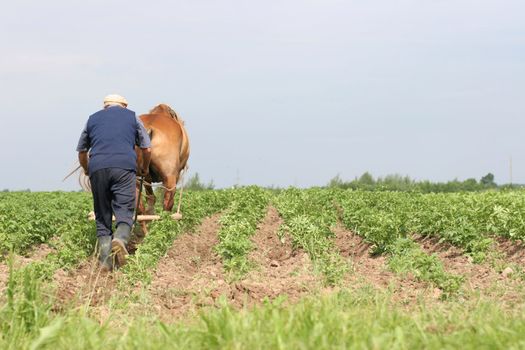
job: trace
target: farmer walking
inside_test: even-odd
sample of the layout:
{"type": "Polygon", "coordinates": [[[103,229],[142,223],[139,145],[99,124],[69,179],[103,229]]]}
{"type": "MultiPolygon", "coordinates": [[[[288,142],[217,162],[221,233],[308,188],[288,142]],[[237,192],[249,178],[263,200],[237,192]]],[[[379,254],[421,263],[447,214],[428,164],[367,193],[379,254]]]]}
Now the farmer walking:
{"type": "Polygon", "coordinates": [[[112,255],[114,255],[119,266],[124,266],[127,254],[126,245],[130,239],[136,200],[136,168],[140,170],[143,176],[148,174],[149,165],[151,156],[150,139],[141,120],[131,110],[127,109],[128,103],[124,97],[117,95],[108,95],[104,100],[104,108],[90,116],[81,134],[77,148],[79,160],[85,174],[89,176],[92,190],[99,248],[99,259],[102,269],[109,271],[113,269],[112,255]],[[142,154],[142,164],[137,164],[137,155],[135,151],[136,144],[142,154]],[[114,212],[116,220],[116,230],[113,234],[112,223],[112,216],[114,212]]]}

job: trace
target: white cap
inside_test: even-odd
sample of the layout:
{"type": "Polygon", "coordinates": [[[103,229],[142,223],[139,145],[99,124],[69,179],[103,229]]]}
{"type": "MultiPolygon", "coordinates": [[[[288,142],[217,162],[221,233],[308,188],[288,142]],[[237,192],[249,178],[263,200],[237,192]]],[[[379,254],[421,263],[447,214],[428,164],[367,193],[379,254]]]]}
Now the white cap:
{"type": "Polygon", "coordinates": [[[123,107],[127,107],[128,103],[126,99],[122,96],[117,94],[109,94],[111,95],[107,95],[104,99],[104,107],[106,107],[110,105],[119,104],[125,106],[123,107]]]}

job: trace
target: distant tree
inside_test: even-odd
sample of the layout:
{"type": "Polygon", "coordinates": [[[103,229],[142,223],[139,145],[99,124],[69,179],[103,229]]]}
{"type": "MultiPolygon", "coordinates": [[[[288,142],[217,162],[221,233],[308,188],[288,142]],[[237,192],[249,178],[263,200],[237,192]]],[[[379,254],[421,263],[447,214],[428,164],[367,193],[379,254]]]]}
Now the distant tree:
{"type": "Polygon", "coordinates": [[[9,189],[3,189],[2,192],[9,192],[9,189]]]}
{"type": "Polygon", "coordinates": [[[344,183],[342,179],[341,179],[339,174],[338,174],[328,182],[328,187],[334,187],[339,188],[344,187],[344,183]]]}
{"type": "MultiPolygon", "coordinates": [[[[494,175],[490,173],[483,177],[478,181],[474,178],[470,178],[462,181],[456,178],[450,181],[444,182],[432,182],[428,180],[421,180],[417,181],[407,176],[403,176],[399,174],[390,174],[383,177],[374,178],[369,172],[365,173],[351,181],[345,181],[338,175],[331,179],[327,186],[332,187],[347,189],[374,191],[415,191],[423,193],[434,193],[486,191],[490,189],[505,188],[508,187],[499,187],[494,181],[494,175]]],[[[507,185],[510,188],[525,187],[525,186],[507,185]]]]}
{"type": "Polygon", "coordinates": [[[461,189],[465,191],[476,191],[478,187],[478,183],[476,179],[474,178],[469,178],[462,182],[461,189]]]}
{"type": "Polygon", "coordinates": [[[207,185],[202,182],[198,173],[195,173],[193,176],[188,179],[185,185],[185,188],[191,190],[210,190],[215,188],[214,184],[212,179],[207,185]]]}
{"type": "Polygon", "coordinates": [[[375,183],[375,181],[373,177],[369,172],[366,172],[362,174],[358,180],[359,183],[365,185],[374,185],[375,183]]]}
{"type": "Polygon", "coordinates": [[[415,182],[408,176],[403,176],[399,174],[390,174],[382,178],[378,178],[375,183],[383,187],[388,190],[399,191],[407,191],[414,188],[415,182]]]}
{"type": "Polygon", "coordinates": [[[488,173],[488,174],[484,176],[480,179],[480,183],[485,186],[489,187],[493,187],[497,185],[496,184],[494,180],[494,176],[492,173],[488,173]]]}

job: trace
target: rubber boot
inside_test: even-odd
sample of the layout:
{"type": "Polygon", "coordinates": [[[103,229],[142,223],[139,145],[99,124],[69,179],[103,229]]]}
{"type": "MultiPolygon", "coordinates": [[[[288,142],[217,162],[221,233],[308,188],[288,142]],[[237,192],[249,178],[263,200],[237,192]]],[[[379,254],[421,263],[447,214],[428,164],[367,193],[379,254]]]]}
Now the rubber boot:
{"type": "Polygon", "coordinates": [[[98,243],[99,249],[98,256],[101,269],[108,272],[112,270],[113,267],[111,255],[112,247],[112,236],[99,236],[98,239],[98,243]]]}
{"type": "Polygon", "coordinates": [[[114,256],[119,267],[125,266],[126,261],[126,257],[128,253],[126,246],[130,238],[131,232],[131,227],[124,223],[120,223],[117,228],[114,234],[113,239],[111,243],[111,249],[114,256]]]}

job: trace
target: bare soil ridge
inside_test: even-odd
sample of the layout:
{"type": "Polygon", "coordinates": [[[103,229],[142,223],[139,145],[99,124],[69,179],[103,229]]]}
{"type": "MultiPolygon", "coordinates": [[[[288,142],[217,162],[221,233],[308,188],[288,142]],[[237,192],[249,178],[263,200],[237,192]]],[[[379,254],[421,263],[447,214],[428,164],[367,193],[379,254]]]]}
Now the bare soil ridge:
{"type": "Polygon", "coordinates": [[[307,254],[301,249],[293,249],[290,237],[286,236],[281,240],[278,235],[279,229],[284,222],[274,207],[270,206],[265,217],[252,238],[254,249],[249,256],[250,260],[254,262],[256,266],[236,288],[240,288],[248,294],[250,301],[261,302],[265,299],[274,299],[283,295],[290,301],[296,301],[301,297],[322,287],[320,277],[314,275],[312,264],[307,254]]]}
{"type": "Polygon", "coordinates": [[[516,303],[523,303],[524,294],[522,281],[518,279],[504,276],[486,263],[478,264],[472,262],[472,259],[465,255],[461,249],[446,242],[440,242],[439,237],[431,236],[424,237],[415,235],[414,239],[427,254],[434,254],[443,262],[445,269],[449,272],[466,277],[465,278],[463,289],[464,296],[468,297],[473,294],[497,299],[506,304],[513,305],[516,303]]]}
{"type": "Polygon", "coordinates": [[[505,256],[505,260],[518,265],[525,266],[525,243],[520,240],[513,241],[507,238],[499,236],[495,237],[496,247],[497,250],[502,253],[503,256],[505,256]]]}
{"type": "Polygon", "coordinates": [[[160,260],[149,288],[152,300],[159,310],[162,318],[168,320],[182,315],[195,308],[213,305],[222,294],[229,300],[235,299],[235,294],[227,282],[223,272],[223,266],[220,258],[213,248],[218,242],[217,233],[220,227],[219,220],[220,214],[216,214],[205,219],[195,233],[185,233],[176,239],[165,257],[160,260]]]}
{"type": "Polygon", "coordinates": [[[369,285],[379,290],[389,289],[392,294],[394,301],[411,305],[417,300],[422,298],[433,300],[441,297],[441,291],[427,283],[416,280],[413,276],[409,275],[404,277],[398,275],[388,270],[387,263],[387,257],[383,255],[378,255],[372,256],[370,253],[371,245],[364,241],[362,237],[345,228],[340,223],[331,230],[335,235],[335,245],[342,257],[348,262],[351,267],[351,271],[345,282],[347,287],[357,288],[369,285]]]}
{"type": "Polygon", "coordinates": [[[289,301],[294,301],[310,292],[318,285],[317,278],[312,274],[313,269],[307,254],[300,250],[293,250],[289,238],[282,243],[277,234],[282,221],[275,208],[269,207],[267,214],[259,225],[252,239],[255,248],[248,257],[256,266],[243,280],[231,282],[225,274],[221,259],[214,249],[218,242],[219,221],[220,213],[205,219],[194,234],[184,234],[175,241],[167,256],[160,261],[149,289],[153,301],[162,319],[171,320],[175,317],[180,317],[204,307],[216,305],[220,298],[237,307],[249,306],[285,295],[289,301]]]}
{"type": "Polygon", "coordinates": [[[85,261],[81,262],[76,269],[68,270],[58,269],[53,276],[56,288],[57,307],[59,308],[63,305],[71,304],[80,305],[98,306],[107,303],[117,288],[117,283],[118,279],[121,275],[119,271],[109,272],[101,271],[97,257],[92,256],[85,261]]]}

